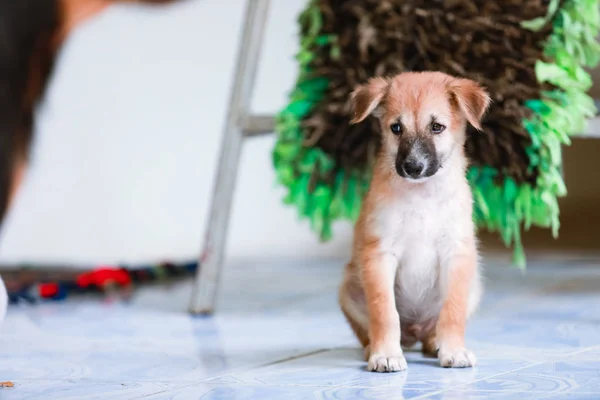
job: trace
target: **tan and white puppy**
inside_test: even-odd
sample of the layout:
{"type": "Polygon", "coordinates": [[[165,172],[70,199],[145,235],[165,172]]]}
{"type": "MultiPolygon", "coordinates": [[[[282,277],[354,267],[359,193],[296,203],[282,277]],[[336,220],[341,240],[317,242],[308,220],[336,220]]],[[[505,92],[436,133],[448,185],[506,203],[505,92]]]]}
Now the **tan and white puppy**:
{"type": "Polygon", "coordinates": [[[392,78],[374,78],[354,91],[351,97],[354,114],[353,123],[361,122],[372,113],[380,120],[382,131],[382,145],[375,164],[372,181],[355,228],[352,259],[346,268],[340,295],[341,308],[360,342],[365,347],[369,370],[381,372],[398,371],[407,367],[402,349],[421,341],[424,353],[436,354],[442,367],[470,367],[476,363],[475,356],[466,349],[464,341],[466,321],[477,307],[482,291],[478,262],[478,252],[472,213],[472,196],[466,176],[467,161],[464,150],[467,123],[480,130],[480,122],[490,102],[488,94],[474,81],[456,78],[439,72],[403,73],[392,78]]]}

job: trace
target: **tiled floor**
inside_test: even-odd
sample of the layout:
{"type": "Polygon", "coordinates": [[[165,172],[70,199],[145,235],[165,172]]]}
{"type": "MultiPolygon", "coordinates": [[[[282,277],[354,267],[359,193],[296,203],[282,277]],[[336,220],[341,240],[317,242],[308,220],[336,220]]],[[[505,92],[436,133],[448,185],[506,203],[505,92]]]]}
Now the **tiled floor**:
{"type": "Polygon", "coordinates": [[[538,399],[545,398],[600,399],[600,259],[532,258],[526,275],[507,266],[504,261],[488,258],[486,263],[487,289],[480,311],[469,326],[468,343],[478,356],[479,365],[474,369],[453,370],[439,368],[435,359],[424,358],[416,351],[407,353],[409,371],[392,374],[367,373],[356,342],[337,308],[336,293],[342,261],[249,263],[230,266],[225,274],[219,314],[213,318],[192,318],[184,312],[189,297],[190,281],[168,287],[143,288],[130,303],[81,299],[30,307],[13,307],[0,333],[0,381],[14,381],[15,388],[0,388],[0,400],[23,399],[226,399],[392,399],[415,398],[448,399],[538,399]]]}

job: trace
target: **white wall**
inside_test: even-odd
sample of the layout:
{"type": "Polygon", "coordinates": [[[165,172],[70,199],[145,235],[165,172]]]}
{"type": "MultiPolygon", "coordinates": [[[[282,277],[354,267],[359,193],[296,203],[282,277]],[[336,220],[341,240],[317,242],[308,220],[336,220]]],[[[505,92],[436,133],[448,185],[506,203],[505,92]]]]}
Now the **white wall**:
{"type": "MultiPolygon", "coordinates": [[[[0,244],[0,263],[31,261],[87,263],[110,262],[137,262],[196,257],[201,246],[225,113],[245,3],[241,0],[188,0],[174,6],[152,9],[136,6],[115,6],[76,32],[65,45],[46,99],[40,111],[31,168],[28,177],[6,222],[0,244]]],[[[337,227],[335,240],[327,245],[319,245],[307,222],[298,223],[295,210],[281,205],[282,189],[275,187],[270,155],[274,137],[269,136],[245,142],[229,238],[228,255],[233,258],[346,254],[349,248],[350,229],[347,223],[337,227]]],[[[253,106],[259,113],[273,113],[283,105],[297,75],[293,57],[297,47],[296,18],[305,0],[273,0],[253,106]]]]}

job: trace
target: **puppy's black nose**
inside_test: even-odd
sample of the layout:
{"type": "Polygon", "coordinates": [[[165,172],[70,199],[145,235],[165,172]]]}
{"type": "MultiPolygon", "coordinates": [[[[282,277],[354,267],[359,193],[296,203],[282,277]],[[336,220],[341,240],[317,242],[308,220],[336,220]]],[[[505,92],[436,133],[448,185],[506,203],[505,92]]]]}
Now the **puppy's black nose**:
{"type": "Polygon", "coordinates": [[[422,173],[425,167],[424,163],[420,161],[413,159],[408,159],[403,163],[402,167],[406,175],[413,178],[419,178],[422,173]]]}

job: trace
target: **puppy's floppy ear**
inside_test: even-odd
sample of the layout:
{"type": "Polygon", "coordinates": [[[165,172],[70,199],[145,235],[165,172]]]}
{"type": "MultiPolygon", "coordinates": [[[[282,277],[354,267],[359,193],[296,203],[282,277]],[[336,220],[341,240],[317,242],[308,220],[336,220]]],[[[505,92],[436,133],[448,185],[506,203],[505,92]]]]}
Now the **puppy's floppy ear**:
{"type": "Polygon", "coordinates": [[[478,130],[482,129],[481,124],[481,120],[489,106],[491,101],[489,94],[476,82],[468,79],[455,79],[450,85],[450,92],[456,101],[460,109],[464,114],[467,120],[472,126],[478,130]]]}
{"type": "Polygon", "coordinates": [[[371,78],[366,84],[360,85],[353,91],[350,97],[350,103],[353,115],[353,118],[350,123],[355,124],[362,121],[375,110],[383,98],[389,85],[389,81],[380,77],[375,78],[371,78]]]}

